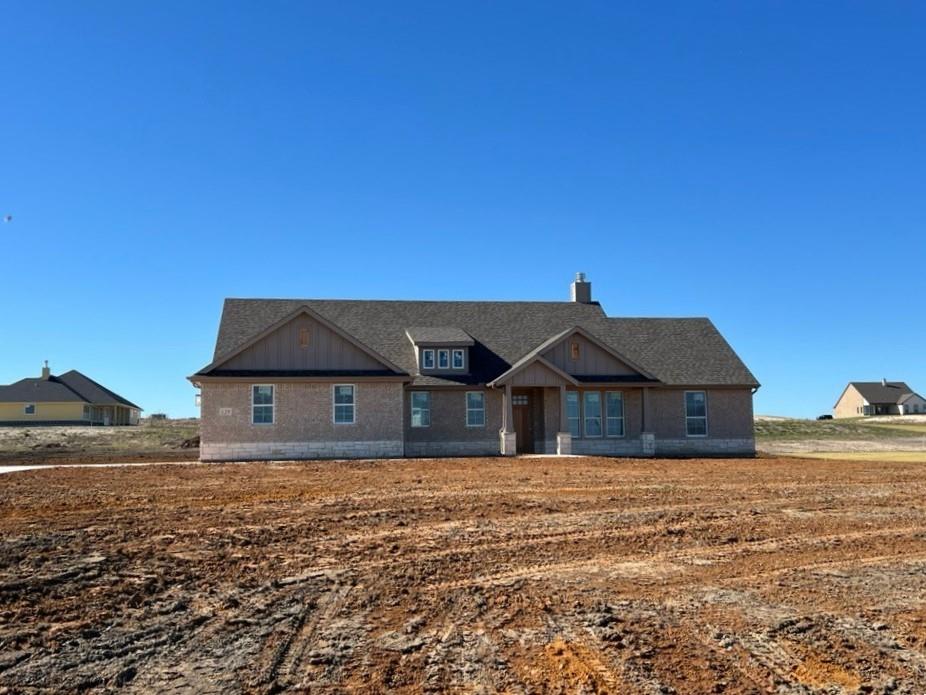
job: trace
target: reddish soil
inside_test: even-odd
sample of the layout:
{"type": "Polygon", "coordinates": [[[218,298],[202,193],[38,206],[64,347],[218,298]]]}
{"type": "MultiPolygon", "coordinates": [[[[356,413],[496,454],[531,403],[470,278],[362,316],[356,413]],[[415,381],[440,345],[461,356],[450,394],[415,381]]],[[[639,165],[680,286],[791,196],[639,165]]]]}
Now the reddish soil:
{"type": "Polygon", "coordinates": [[[660,461],[517,459],[47,469],[0,476],[0,692],[139,691],[216,693],[289,691],[722,693],[922,693],[926,688],[926,485],[923,465],[777,459],[660,461]]]}

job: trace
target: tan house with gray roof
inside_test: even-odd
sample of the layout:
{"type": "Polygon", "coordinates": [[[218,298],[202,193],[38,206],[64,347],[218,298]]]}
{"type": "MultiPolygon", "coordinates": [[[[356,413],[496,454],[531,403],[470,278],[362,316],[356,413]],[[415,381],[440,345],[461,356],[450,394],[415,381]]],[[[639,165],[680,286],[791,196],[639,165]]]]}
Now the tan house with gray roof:
{"type": "Polygon", "coordinates": [[[212,362],[188,378],[201,390],[201,456],[203,460],[490,455],[528,453],[634,456],[673,455],[754,455],[752,398],[759,383],[708,319],[611,318],[591,296],[591,283],[580,273],[572,285],[571,302],[395,301],[229,299],[225,302],[212,362]]]}
{"type": "Polygon", "coordinates": [[[884,415],[897,415],[926,414],[926,399],[915,392],[904,382],[893,382],[883,379],[879,382],[849,382],[833,408],[834,418],[845,418],[884,415]]]}

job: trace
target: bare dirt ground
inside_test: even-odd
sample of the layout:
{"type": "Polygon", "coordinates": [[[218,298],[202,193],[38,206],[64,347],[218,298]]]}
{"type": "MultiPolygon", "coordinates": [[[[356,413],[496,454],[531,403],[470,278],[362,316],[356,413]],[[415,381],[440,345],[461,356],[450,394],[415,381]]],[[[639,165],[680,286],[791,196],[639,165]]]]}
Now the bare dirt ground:
{"type": "Polygon", "coordinates": [[[156,420],[144,419],[139,425],[114,427],[56,426],[0,427],[0,464],[48,464],[165,461],[198,459],[199,422],[194,419],[156,420]]]}
{"type": "Polygon", "coordinates": [[[189,466],[35,470],[0,477],[0,693],[126,690],[130,692],[378,692],[855,693],[922,693],[926,687],[926,479],[922,465],[777,459],[688,461],[526,458],[189,466]]]}

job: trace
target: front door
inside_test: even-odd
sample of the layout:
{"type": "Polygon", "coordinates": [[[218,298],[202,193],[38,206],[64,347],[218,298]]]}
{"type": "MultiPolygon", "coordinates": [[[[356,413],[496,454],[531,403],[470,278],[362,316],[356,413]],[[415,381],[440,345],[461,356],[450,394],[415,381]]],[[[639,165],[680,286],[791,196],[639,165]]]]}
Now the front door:
{"type": "Polygon", "coordinates": [[[512,395],[513,417],[516,436],[516,443],[517,453],[534,453],[533,419],[531,405],[531,396],[524,393],[516,393],[512,395]]]}

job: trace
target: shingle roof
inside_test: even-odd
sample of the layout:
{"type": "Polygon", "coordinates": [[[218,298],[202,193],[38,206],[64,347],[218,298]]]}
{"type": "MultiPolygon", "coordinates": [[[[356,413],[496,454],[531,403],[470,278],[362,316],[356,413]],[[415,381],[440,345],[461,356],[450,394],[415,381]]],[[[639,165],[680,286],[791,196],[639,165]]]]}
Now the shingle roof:
{"type": "Polygon", "coordinates": [[[59,376],[51,376],[46,380],[39,378],[27,378],[6,386],[0,386],[0,402],[83,402],[95,405],[121,405],[140,409],[141,408],[75,370],[71,370],[59,376]]]}
{"type": "Polygon", "coordinates": [[[913,392],[911,388],[904,382],[887,382],[885,386],[879,381],[875,382],[850,382],[868,403],[873,404],[896,404],[906,399],[907,396],[913,392]]]}
{"type": "Polygon", "coordinates": [[[410,374],[418,373],[413,347],[405,331],[411,327],[453,327],[470,335],[475,341],[470,350],[471,374],[464,375],[416,376],[413,383],[424,386],[457,385],[489,382],[553,336],[579,326],[666,384],[674,385],[719,385],[758,386],[758,382],[707,318],[686,319],[608,318],[597,303],[557,302],[407,301],[345,300],[226,299],[224,306],[213,361],[229,355],[246,341],[301,308],[307,306],[410,374]]]}
{"type": "Polygon", "coordinates": [[[415,344],[422,345],[434,345],[432,346],[444,345],[448,346],[455,345],[472,345],[474,341],[470,335],[465,331],[459,328],[450,326],[443,326],[423,327],[418,326],[406,328],[406,331],[409,337],[415,344]]]}

